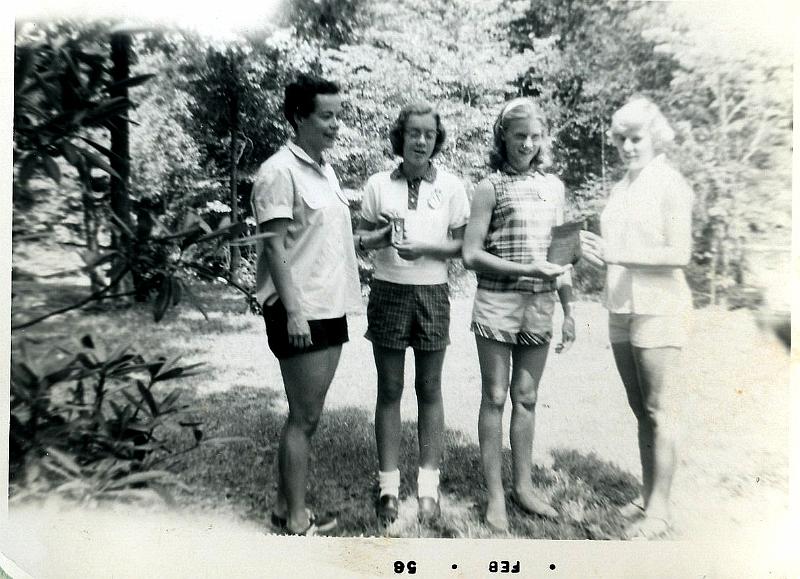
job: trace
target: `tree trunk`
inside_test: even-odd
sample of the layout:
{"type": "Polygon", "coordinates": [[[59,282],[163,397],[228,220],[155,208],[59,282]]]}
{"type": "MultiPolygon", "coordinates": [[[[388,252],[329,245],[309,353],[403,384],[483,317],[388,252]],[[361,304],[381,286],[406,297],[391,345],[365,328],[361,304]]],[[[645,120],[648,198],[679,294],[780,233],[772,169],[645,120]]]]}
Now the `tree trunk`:
{"type": "MultiPolygon", "coordinates": [[[[119,178],[111,176],[110,187],[110,205],[112,213],[132,233],[134,228],[131,215],[131,203],[128,190],[130,170],[130,161],[129,126],[127,120],[117,119],[112,122],[112,128],[110,132],[111,142],[110,148],[113,154],[109,160],[111,167],[115,170],[119,178]]],[[[129,77],[132,41],[129,33],[112,33],[111,40],[112,79],[116,83],[129,77]]],[[[135,272],[132,279],[122,279],[120,290],[124,292],[129,291],[139,285],[139,275],[135,272]]],[[[119,235],[113,235],[112,240],[113,247],[120,248],[126,243],[133,245],[134,239],[119,235]]],[[[128,87],[115,87],[110,92],[111,97],[119,97],[128,98],[128,87]]],[[[127,110],[122,116],[127,117],[127,110]]]]}
{"type": "MultiPolygon", "coordinates": [[[[230,130],[231,139],[230,139],[229,162],[231,221],[236,224],[239,220],[238,189],[238,171],[237,167],[240,153],[239,148],[239,103],[238,96],[235,86],[229,102],[230,130]]],[[[230,247],[230,255],[229,272],[230,278],[234,283],[238,283],[238,274],[241,258],[240,247],[232,245],[230,247]]]]}
{"type": "MultiPolygon", "coordinates": [[[[84,190],[82,193],[82,200],[84,212],[84,228],[86,244],[87,249],[90,255],[97,255],[99,250],[97,209],[96,204],[91,194],[91,190],[84,185],[84,190]]],[[[96,268],[89,269],[90,289],[90,293],[96,293],[103,285],[100,275],[96,268]]]]}
{"type": "Polygon", "coordinates": [[[606,166],[605,143],[606,139],[605,130],[605,125],[601,120],[600,125],[600,134],[601,156],[601,182],[604,195],[607,190],[606,179],[606,166]]]}

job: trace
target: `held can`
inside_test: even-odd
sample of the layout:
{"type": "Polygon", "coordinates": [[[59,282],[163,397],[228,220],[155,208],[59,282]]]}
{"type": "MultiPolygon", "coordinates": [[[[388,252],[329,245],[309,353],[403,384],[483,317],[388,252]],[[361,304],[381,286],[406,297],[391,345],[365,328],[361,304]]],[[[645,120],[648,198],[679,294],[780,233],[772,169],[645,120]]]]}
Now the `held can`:
{"type": "Polygon", "coordinates": [[[392,226],[391,233],[391,244],[394,245],[399,243],[404,240],[405,236],[405,229],[404,218],[393,218],[391,221],[392,226]]]}

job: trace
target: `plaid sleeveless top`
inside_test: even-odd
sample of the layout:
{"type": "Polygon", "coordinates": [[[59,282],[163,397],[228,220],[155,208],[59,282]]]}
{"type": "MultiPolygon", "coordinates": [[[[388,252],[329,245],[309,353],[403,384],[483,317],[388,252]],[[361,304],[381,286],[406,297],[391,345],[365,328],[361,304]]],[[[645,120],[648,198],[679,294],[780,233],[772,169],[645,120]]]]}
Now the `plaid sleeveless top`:
{"type": "MultiPolygon", "coordinates": [[[[486,177],[493,186],[495,195],[495,205],[484,245],[485,251],[506,260],[527,264],[537,261],[545,261],[551,237],[551,226],[563,223],[565,203],[564,185],[556,176],[532,170],[524,173],[517,173],[508,164],[500,171],[486,177]]],[[[526,293],[546,293],[556,290],[556,282],[527,277],[513,277],[484,272],[477,272],[478,288],[487,290],[526,293]]]]}

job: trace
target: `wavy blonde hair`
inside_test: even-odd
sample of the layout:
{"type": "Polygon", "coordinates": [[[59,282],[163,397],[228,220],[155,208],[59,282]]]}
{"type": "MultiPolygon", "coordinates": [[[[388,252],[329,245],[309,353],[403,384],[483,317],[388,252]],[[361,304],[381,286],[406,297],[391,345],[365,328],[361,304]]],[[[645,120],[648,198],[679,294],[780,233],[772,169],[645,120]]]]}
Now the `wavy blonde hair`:
{"type": "Polygon", "coordinates": [[[507,101],[498,115],[493,126],[493,145],[489,155],[489,166],[495,170],[501,170],[508,159],[504,133],[511,121],[522,119],[533,119],[540,123],[545,133],[542,145],[530,163],[534,169],[540,169],[549,165],[551,161],[551,143],[547,119],[539,106],[531,99],[524,96],[507,101]]]}
{"type": "Polygon", "coordinates": [[[624,134],[632,129],[643,128],[647,130],[653,142],[654,150],[661,153],[674,141],[675,133],[664,115],[656,104],[648,98],[641,96],[635,96],[613,114],[610,128],[607,133],[608,137],[613,139],[616,135],[624,134]]]}

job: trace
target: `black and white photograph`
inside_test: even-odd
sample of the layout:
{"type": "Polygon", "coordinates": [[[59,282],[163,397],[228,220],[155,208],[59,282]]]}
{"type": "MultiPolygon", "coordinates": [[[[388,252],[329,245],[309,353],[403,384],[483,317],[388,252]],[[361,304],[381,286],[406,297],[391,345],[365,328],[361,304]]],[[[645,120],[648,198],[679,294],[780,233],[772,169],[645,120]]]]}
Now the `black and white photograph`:
{"type": "Polygon", "coordinates": [[[793,114],[797,11],[789,2],[587,0],[231,0],[219,4],[35,0],[6,14],[2,46],[4,103],[3,316],[7,321],[0,420],[0,578],[255,577],[798,577],[797,429],[798,391],[791,316],[798,262],[792,251],[793,114]]]}

